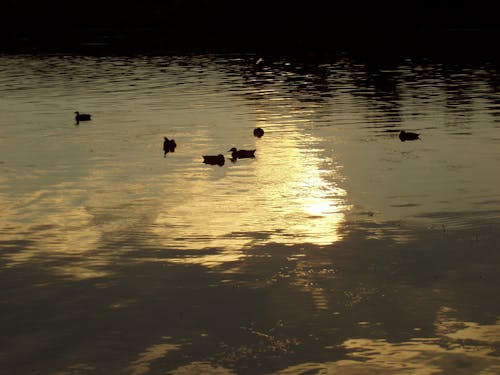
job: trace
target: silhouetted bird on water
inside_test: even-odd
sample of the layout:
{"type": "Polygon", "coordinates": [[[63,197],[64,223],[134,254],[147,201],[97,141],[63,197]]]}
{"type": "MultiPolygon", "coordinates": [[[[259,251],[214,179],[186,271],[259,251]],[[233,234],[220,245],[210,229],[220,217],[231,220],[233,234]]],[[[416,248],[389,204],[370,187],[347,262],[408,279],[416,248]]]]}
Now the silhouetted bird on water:
{"type": "Polygon", "coordinates": [[[73,112],[76,114],[75,118],[76,124],[79,124],[80,121],[90,121],[91,119],[91,115],[89,114],[81,114],[77,111],[73,112]]]}
{"type": "Polygon", "coordinates": [[[407,141],[420,139],[418,133],[408,132],[404,132],[406,131],[402,130],[399,135],[399,138],[402,142],[407,141]]]}
{"type": "Polygon", "coordinates": [[[217,165],[221,166],[224,165],[225,161],[224,155],[220,154],[218,155],[203,155],[203,162],[206,164],[217,165]]]}
{"type": "Polygon", "coordinates": [[[255,128],[253,131],[254,136],[255,136],[259,138],[263,136],[264,134],[264,130],[262,128],[258,127],[259,128],[255,128]]]}
{"type": "Polygon", "coordinates": [[[229,150],[230,151],[232,152],[232,157],[234,160],[244,158],[254,158],[255,156],[255,149],[251,150],[238,150],[234,147],[229,150]]]}
{"type": "Polygon", "coordinates": [[[164,137],[163,149],[164,151],[164,157],[166,157],[166,154],[169,152],[174,152],[176,147],[176,143],[175,140],[171,139],[170,141],[167,137],[164,137]]]}

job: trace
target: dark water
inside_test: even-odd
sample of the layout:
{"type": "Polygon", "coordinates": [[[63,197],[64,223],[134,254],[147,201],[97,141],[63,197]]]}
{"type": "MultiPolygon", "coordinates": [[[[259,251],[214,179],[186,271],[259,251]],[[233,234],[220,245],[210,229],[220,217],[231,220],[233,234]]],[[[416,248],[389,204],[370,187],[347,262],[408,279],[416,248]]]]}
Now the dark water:
{"type": "Polygon", "coordinates": [[[500,336],[498,286],[500,203],[500,101],[498,64],[488,59],[445,61],[422,57],[372,61],[342,54],[325,58],[293,59],[251,55],[130,56],[0,55],[0,321],[0,368],[11,374],[183,374],[187,373],[248,374],[403,374],[495,374],[500,372],[499,349],[500,336]],[[229,148],[257,149],[255,159],[230,160],[229,148]],[[202,155],[226,155],[224,166],[203,164],[202,155]],[[402,143],[397,136],[402,129],[420,133],[420,140],[402,143]],[[177,149],[163,157],[163,136],[176,139],[177,149]],[[93,121],[75,124],[73,111],[92,113],[93,121]],[[266,131],[262,139],[252,136],[257,125],[266,131]]]}

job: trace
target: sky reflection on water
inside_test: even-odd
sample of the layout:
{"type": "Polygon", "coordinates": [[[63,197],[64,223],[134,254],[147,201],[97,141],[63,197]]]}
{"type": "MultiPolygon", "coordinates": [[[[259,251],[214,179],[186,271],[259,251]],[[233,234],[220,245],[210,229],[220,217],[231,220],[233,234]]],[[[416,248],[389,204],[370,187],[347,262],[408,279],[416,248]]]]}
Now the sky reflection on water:
{"type": "Polygon", "coordinates": [[[145,57],[0,56],[0,63],[0,178],[0,283],[2,287],[0,361],[2,368],[49,373],[245,373],[369,373],[498,372],[498,255],[500,212],[500,176],[492,171],[500,156],[498,73],[490,64],[452,65],[425,60],[376,63],[343,56],[317,62],[267,58],[256,65],[257,56],[207,56],[145,57]],[[256,149],[256,158],[230,161],[228,151],[232,147],[256,149]],[[397,137],[400,128],[422,133],[421,141],[401,143],[397,137]],[[225,166],[203,164],[202,154],[226,154],[225,166]],[[93,121],[75,126],[73,111],[92,112],[93,121]],[[163,136],[176,139],[177,149],[163,157],[163,136]],[[265,129],[265,136],[256,139],[251,132],[257,125],[265,129]]]}

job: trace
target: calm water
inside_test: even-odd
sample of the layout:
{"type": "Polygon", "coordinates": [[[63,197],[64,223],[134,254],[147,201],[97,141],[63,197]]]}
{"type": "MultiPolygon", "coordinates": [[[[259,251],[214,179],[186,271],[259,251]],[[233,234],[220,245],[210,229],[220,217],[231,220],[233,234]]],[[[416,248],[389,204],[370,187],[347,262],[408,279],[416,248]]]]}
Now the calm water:
{"type": "Polygon", "coordinates": [[[9,374],[201,374],[366,374],[495,374],[500,372],[499,232],[500,228],[500,73],[493,61],[445,62],[423,58],[373,62],[342,55],[331,58],[300,60],[254,56],[204,55],[200,56],[118,57],[0,55],[0,331],[0,367],[9,374]],[[256,159],[230,160],[229,148],[256,148],[256,159]],[[401,128],[421,133],[421,140],[401,143],[397,137],[401,128]],[[202,155],[226,154],[224,166],[203,165],[202,155]],[[176,139],[177,150],[163,157],[163,136],[176,139]],[[93,114],[93,121],[75,124],[73,111],[93,114]],[[266,131],[262,138],[255,138],[251,132],[258,125],[266,131]]]}

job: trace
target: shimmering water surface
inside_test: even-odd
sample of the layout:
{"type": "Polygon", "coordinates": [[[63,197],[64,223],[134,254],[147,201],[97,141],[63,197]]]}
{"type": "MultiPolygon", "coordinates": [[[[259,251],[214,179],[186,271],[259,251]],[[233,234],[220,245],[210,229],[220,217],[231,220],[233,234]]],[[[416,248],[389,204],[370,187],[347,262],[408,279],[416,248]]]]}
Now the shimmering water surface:
{"type": "Polygon", "coordinates": [[[0,367],[9,373],[36,374],[156,374],[216,373],[220,374],[407,373],[495,374],[500,372],[499,348],[500,336],[498,286],[500,203],[500,74],[494,62],[402,58],[380,62],[340,55],[327,58],[295,59],[247,55],[155,56],[112,57],[0,55],[0,330],[0,367]],[[256,158],[231,161],[229,148],[256,149],[256,158]],[[401,142],[397,136],[401,129],[421,133],[419,141],[401,142]],[[224,166],[203,164],[202,155],[226,155],[224,166]],[[177,149],[163,157],[163,136],[176,139],[177,149]],[[75,124],[73,111],[92,113],[93,121],[75,124]],[[262,139],[252,136],[257,125],[266,131],[262,139]]]}

